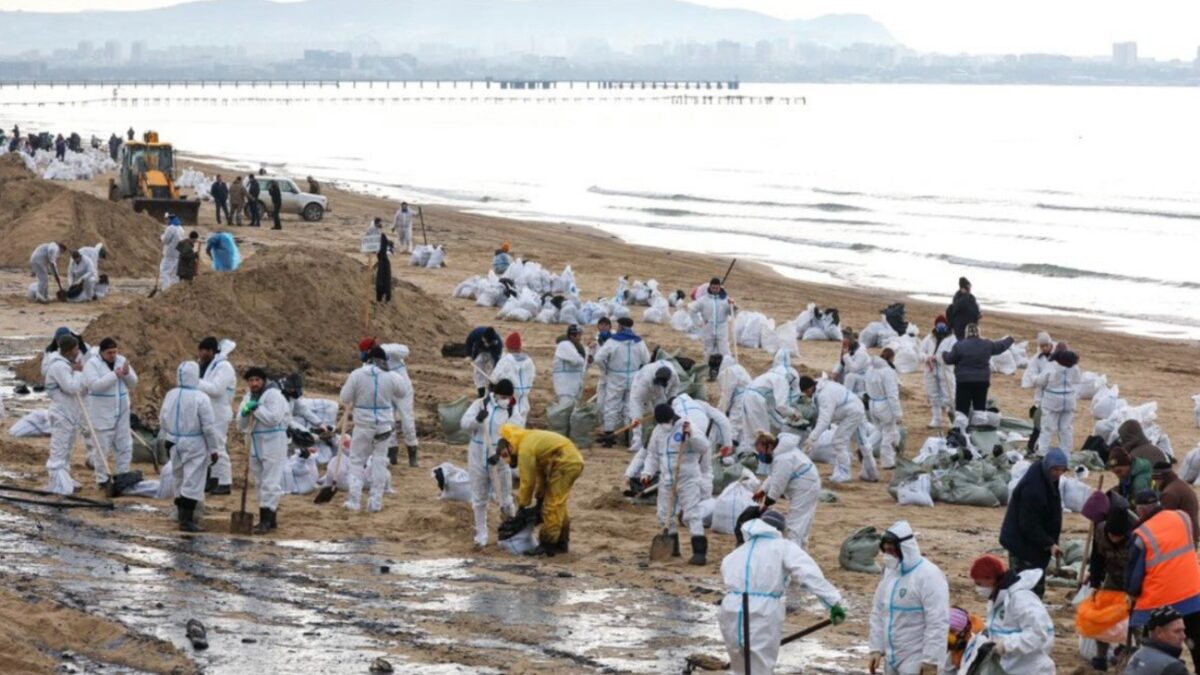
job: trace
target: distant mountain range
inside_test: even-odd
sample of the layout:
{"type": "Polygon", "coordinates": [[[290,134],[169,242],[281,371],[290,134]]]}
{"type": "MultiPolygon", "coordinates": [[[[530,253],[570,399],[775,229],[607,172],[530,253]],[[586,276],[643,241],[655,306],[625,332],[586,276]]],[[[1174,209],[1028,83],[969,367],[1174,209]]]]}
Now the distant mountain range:
{"type": "Polygon", "coordinates": [[[81,40],[98,47],[108,40],[145,42],[151,49],[179,45],[224,45],[296,51],[304,46],[329,48],[374,41],[383,52],[404,52],[420,44],[437,43],[488,50],[500,45],[514,45],[528,49],[531,41],[605,39],[615,46],[674,41],[710,42],[725,39],[752,44],[759,40],[785,39],[837,47],[856,43],[895,44],[887,28],[865,15],[843,14],[789,21],[746,10],[712,8],[678,0],[319,0],[282,4],[259,0],[207,0],[153,10],[64,13],[0,12],[3,34],[0,51],[9,54],[32,49],[74,48],[81,40]]]}

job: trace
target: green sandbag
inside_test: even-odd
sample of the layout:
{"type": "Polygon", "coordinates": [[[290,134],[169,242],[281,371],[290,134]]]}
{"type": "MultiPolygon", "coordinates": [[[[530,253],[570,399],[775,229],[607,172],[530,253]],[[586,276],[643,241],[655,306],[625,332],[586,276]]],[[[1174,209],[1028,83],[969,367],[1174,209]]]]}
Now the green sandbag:
{"type": "Polygon", "coordinates": [[[996,445],[1005,445],[998,430],[987,428],[973,428],[969,430],[970,441],[977,450],[986,456],[992,453],[993,449],[996,445]]]}
{"type": "Polygon", "coordinates": [[[461,419],[473,402],[470,397],[464,396],[450,403],[438,405],[438,415],[447,444],[464,445],[470,441],[470,435],[461,428],[461,419]]]}
{"type": "Polygon", "coordinates": [[[827,503],[832,504],[841,502],[836,493],[829,490],[823,489],[819,491],[818,499],[820,503],[827,503]]]}
{"type": "Polygon", "coordinates": [[[755,455],[751,453],[739,455],[738,461],[729,466],[724,465],[719,456],[713,458],[713,496],[720,495],[728,485],[740,479],[745,468],[749,469],[753,472],[757,471],[759,463],[755,455]]]}
{"type": "Polygon", "coordinates": [[[839,563],[842,568],[850,571],[871,574],[879,574],[883,571],[875,561],[881,539],[881,535],[874,527],[868,526],[857,531],[843,541],[839,553],[839,563]]]}
{"type": "Polygon", "coordinates": [[[933,482],[933,497],[938,501],[954,504],[985,507],[995,507],[1000,505],[1000,501],[987,485],[983,477],[981,466],[967,465],[960,465],[948,471],[933,482]]]}
{"type": "Polygon", "coordinates": [[[600,414],[598,404],[592,401],[585,404],[576,406],[570,415],[569,428],[569,437],[578,449],[590,449],[593,445],[595,431],[600,421],[600,414]]]}
{"type": "Polygon", "coordinates": [[[1068,468],[1073,471],[1079,466],[1084,466],[1090,471],[1098,471],[1102,472],[1108,469],[1096,451],[1089,450],[1070,453],[1068,468]]]}
{"type": "Polygon", "coordinates": [[[708,368],[707,363],[701,364],[697,363],[692,369],[689,375],[690,379],[687,384],[686,393],[695,400],[704,402],[708,402],[706,387],[706,380],[708,373],[708,368]]]}
{"type": "Polygon", "coordinates": [[[170,459],[170,453],[166,448],[165,443],[160,441],[155,435],[143,430],[134,430],[130,433],[138,436],[146,443],[133,442],[132,463],[149,464],[153,462],[150,451],[146,446],[154,448],[158,465],[164,465],[170,459]]]}
{"type": "Polygon", "coordinates": [[[889,485],[889,492],[894,499],[897,495],[898,486],[906,482],[914,477],[918,474],[927,471],[921,465],[903,457],[897,456],[895,465],[889,485]]]}
{"type": "Polygon", "coordinates": [[[567,400],[561,403],[557,401],[549,405],[546,412],[547,422],[547,426],[549,430],[564,436],[570,436],[570,426],[571,416],[574,409],[574,400],[567,400]]]}
{"type": "Polygon", "coordinates": [[[1028,437],[1033,431],[1035,427],[1031,421],[1017,418],[1007,417],[1002,417],[998,430],[1008,433],[1015,432],[1023,436],[1028,437]]]}

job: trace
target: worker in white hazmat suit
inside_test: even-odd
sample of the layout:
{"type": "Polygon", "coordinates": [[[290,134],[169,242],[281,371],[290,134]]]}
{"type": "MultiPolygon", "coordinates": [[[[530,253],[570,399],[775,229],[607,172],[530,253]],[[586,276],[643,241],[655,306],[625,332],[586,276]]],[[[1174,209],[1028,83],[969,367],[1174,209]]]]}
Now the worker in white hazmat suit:
{"type": "Polygon", "coordinates": [[[254,534],[265,534],[277,528],[277,517],[279,501],[285,492],[284,485],[284,471],[288,468],[288,444],[287,429],[290,417],[290,406],[278,388],[267,386],[267,374],[262,368],[253,367],[246,370],[245,377],[249,390],[242,400],[237,421],[239,431],[244,435],[249,433],[250,467],[257,485],[257,497],[259,505],[259,523],[254,529],[254,534]]]}
{"type": "Polygon", "coordinates": [[[1050,655],[1054,644],[1054,625],[1042,601],[1033,590],[1044,573],[1042,569],[1031,569],[1016,573],[1006,570],[1003,561],[991,555],[984,555],[971,565],[970,574],[979,596],[988,600],[984,630],[968,646],[962,661],[964,674],[982,645],[991,642],[995,653],[999,656],[1001,670],[1006,673],[1056,673],[1055,664],[1050,655]]]}
{"type": "Polygon", "coordinates": [[[834,369],[835,379],[841,383],[856,396],[862,396],[865,392],[865,380],[870,368],[870,355],[866,348],[862,347],[857,339],[857,335],[848,331],[843,338],[842,350],[838,363],[834,369]]]}
{"type": "Polygon", "coordinates": [[[899,379],[894,366],[895,353],[891,348],[885,348],[880,355],[872,358],[872,366],[866,377],[866,393],[868,397],[870,416],[881,432],[880,453],[880,468],[891,469],[895,467],[897,450],[901,441],[900,426],[903,420],[903,411],[900,403],[899,390],[899,379]]]}
{"type": "Polygon", "coordinates": [[[97,274],[100,275],[100,261],[107,258],[107,250],[102,242],[92,246],[79,247],[77,251],[84,257],[90,260],[97,274]]]}
{"type": "Polygon", "coordinates": [[[956,391],[956,381],[953,367],[945,363],[943,356],[951,351],[957,341],[944,317],[939,316],[935,322],[934,330],[922,341],[920,350],[924,365],[924,387],[932,412],[929,428],[940,428],[943,414],[949,412],[952,421],[956,391]]]}
{"type": "Polygon", "coordinates": [[[899,521],[883,533],[880,548],[883,553],[884,571],[874,595],[869,624],[869,671],[883,675],[937,675],[947,658],[947,641],[950,605],[948,584],[942,571],[931,561],[922,557],[912,529],[907,521],[899,521]]]}
{"type": "Polygon", "coordinates": [[[734,304],[722,287],[721,280],[715,277],[710,281],[706,294],[691,303],[688,308],[689,313],[695,317],[696,324],[700,326],[699,332],[709,367],[709,380],[714,381],[718,375],[723,359],[730,354],[730,328],[729,321],[734,309],[734,304]]]}
{"type": "Polygon", "coordinates": [[[199,389],[210,398],[215,419],[214,426],[218,435],[218,460],[211,468],[211,475],[206,486],[206,492],[215,495],[230,495],[232,483],[232,466],[228,452],[229,425],[233,420],[233,404],[236,391],[237,376],[232,364],[227,359],[236,346],[232,340],[224,339],[218,342],[216,338],[210,336],[205,338],[198,344],[197,359],[200,370],[199,389]]]}
{"type": "Polygon", "coordinates": [[[47,242],[36,247],[30,258],[31,271],[36,278],[36,284],[35,301],[42,303],[48,303],[50,299],[49,277],[52,273],[58,279],[58,260],[60,256],[67,248],[65,244],[56,242],[47,242]]]}
{"type": "Polygon", "coordinates": [[[468,334],[465,344],[468,359],[472,362],[472,376],[477,392],[477,397],[481,398],[485,395],[487,386],[491,383],[491,374],[494,367],[502,355],[502,340],[493,327],[477,327],[468,334]]]}
{"type": "MultiPolygon", "coordinates": [[[[675,369],[668,361],[660,360],[644,365],[634,376],[629,392],[628,408],[624,420],[625,424],[641,419],[658,405],[683,392],[683,387],[675,369]]],[[[642,449],[642,437],[640,429],[635,429],[631,434],[630,452],[636,452],[642,449]]]]}
{"type": "Polygon", "coordinates": [[[772,369],[754,379],[745,389],[741,397],[741,414],[737,416],[739,424],[735,428],[735,437],[739,444],[752,444],[758,431],[777,431],[787,426],[794,426],[800,424],[800,413],[793,405],[799,381],[794,369],[787,367],[773,367],[772,369]]]}
{"type": "Polygon", "coordinates": [[[359,510],[368,459],[371,459],[370,491],[368,501],[368,512],[377,512],[382,509],[383,499],[389,476],[386,460],[388,443],[394,430],[395,407],[399,405],[404,393],[401,380],[387,369],[387,355],[380,346],[374,346],[368,354],[368,361],[350,375],[340,392],[340,403],[352,407],[354,427],[351,440],[346,509],[355,512],[359,510]]]}
{"type": "Polygon", "coordinates": [[[1037,376],[1037,384],[1044,388],[1040,407],[1041,417],[1041,429],[1037,444],[1039,453],[1043,455],[1052,448],[1060,448],[1069,453],[1073,451],[1073,421],[1078,399],[1078,393],[1082,375],[1078,366],[1078,356],[1067,348],[1066,342],[1059,342],[1052,355],[1052,362],[1037,376]]]}
{"type": "Polygon", "coordinates": [[[1022,376],[1021,387],[1027,389],[1033,389],[1033,406],[1036,408],[1040,407],[1043,393],[1045,387],[1038,384],[1038,376],[1048,369],[1052,362],[1052,356],[1055,344],[1048,332],[1042,331],[1037,334],[1038,352],[1029,362],[1022,376]]]}
{"type": "Polygon", "coordinates": [[[513,384],[514,392],[519,412],[522,418],[528,418],[531,408],[530,395],[533,389],[536,376],[536,367],[533,361],[522,349],[522,339],[519,333],[513,332],[505,340],[505,346],[506,352],[496,365],[491,374],[491,381],[494,383],[506,378],[513,384]]]}
{"type": "Polygon", "coordinates": [[[860,427],[866,418],[862,401],[843,385],[828,379],[817,382],[804,375],[800,382],[801,391],[811,398],[818,409],[818,419],[805,444],[805,452],[811,452],[811,446],[828,428],[835,427],[832,440],[835,462],[831,482],[848,482],[851,478],[851,446],[859,448],[862,465],[860,473],[860,480],[872,482],[878,481],[879,477],[875,460],[860,432],[860,427]]]}
{"type": "MultiPolygon", "coordinates": [[[[99,353],[86,361],[83,374],[88,391],[86,402],[89,415],[97,435],[97,452],[104,452],[111,448],[115,457],[114,468],[116,475],[130,471],[133,450],[130,423],[130,392],[137,387],[138,374],[124,356],[120,354],[117,342],[108,336],[99,343],[99,353]]],[[[110,478],[104,471],[104,462],[93,459],[98,482],[104,483],[110,478]]]]}
{"type": "Polygon", "coordinates": [[[316,454],[316,461],[320,464],[326,464],[332,459],[337,451],[336,427],[338,412],[338,404],[332,400],[297,396],[291,398],[291,428],[313,434],[316,438],[312,449],[316,454]]]}
{"type": "MultiPolygon", "coordinates": [[[[397,433],[389,442],[388,457],[390,464],[394,465],[398,463],[398,436],[403,433],[409,467],[418,467],[418,454],[419,442],[416,432],[414,406],[415,393],[406,365],[406,360],[410,352],[406,345],[393,343],[380,345],[388,356],[388,369],[400,379],[403,393],[400,404],[396,408],[397,433]]],[[[360,358],[365,358],[369,348],[363,349],[364,340],[360,345],[360,358]]],[[[372,347],[376,343],[372,338],[372,347]]]]}
{"type": "Polygon", "coordinates": [[[629,398],[635,374],[652,359],[644,340],[633,332],[631,319],[623,317],[617,321],[620,327],[598,350],[594,360],[600,369],[604,394],[602,402],[604,437],[601,444],[605,447],[613,447],[616,442],[611,433],[622,426],[627,417],[629,398]]]}
{"type": "Polygon", "coordinates": [[[701,484],[701,500],[713,497],[714,473],[714,456],[719,452],[730,452],[730,450],[720,439],[726,437],[731,431],[727,421],[722,429],[721,414],[705,402],[696,400],[685,394],[679,394],[671,399],[669,403],[679,418],[690,423],[691,428],[706,436],[710,448],[700,462],[701,484]]]}
{"type": "Polygon", "coordinates": [[[572,324],[567,329],[567,339],[557,343],[554,357],[552,379],[555,393],[560,405],[569,402],[578,403],[583,395],[587,367],[592,363],[592,356],[582,344],[582,331],[578,325],[572,324]]]}
{"type": "Polygon", "coordinates": [[[217,461],[218,450],[224,443],[218,432],[215,415],[210,398],[199,390],[199,364],[189,361],[181,364],[177,370],[178,387],[167,392],[160,409],[160,434],[170,445],[172,476],[175,490],[179,529],[186,532],[198,532],[202,529],[194,521],[195,509],[204,501],[207,469],[217,461]]]}
{"type": "Polygon", "coordinates": [[[742,525],[741,531],[746,541],[723,559],[721,573],[727,592],[720,604],[719,624],[730,660],[731,672],[737,675],[759,675],[772,673],[778,656],[786,612],[785,596],[789,582],[794,582],[815,595],[829,609],[831,621],[836,625],[845,621],[846,613],[840,603],[841,595],[825,578],[816,562],[799,546],[781,536],[785,526],[784,516],[774,511],[768,511],[759,518],[750,520],[742,525]],[[748,647],[750,658],[750,671],[745,670],[745,655],[748,647]],[[745,639],[747,627],[750,636],[748,645],[745,639]]]}
{"type": "Polygon", "coordinates": [[[786,520],[786,533],[789,540],[806,550],[819,499],[821,480],[813,462],[800,448],[801,438],[795,434],[783,433],[776,437],[764,431],[760,431],[754,446],[760,463],[770,466],[770,474],[753,499],[767,508],[786,497],[789,505],[786,520]]]}
{"type": "Polygon", "coordinates": [[[89,302],[94,300],[96,285],[99,279],[96,268],[92,260],[84,256],[78,250],[71,253],[71,261],[68,267],[68,289],[79,283],[82,287],[79,294],[74,297],[68,297],[68,302],[89,302]]]}
{"type": "Polygon", "coordinates": [[[51,402],[49,412],[51,427],[50,452],[46,466],[49,474],[48,491],[69,496],[78,488],[69,471],[71,456],[79,430],[84,423],[79,402],[81,397],[87,390],[82,364],[77,360],[79,353],[78,342],[70,333],[57,338],[58,351],[47,353],[44,377],[45,391],[51,402]]]}
{"type": "Polygon", "coordinates": [[[179,281],[178,273],[179,253],[177,246],[185,237],[180,219],[172,214],[167,214],[166,226],[160,238],[162,245],[162,256],[160,267],[159,287],[163,292],[179,281]]]}
{"type": "Polygon", "coordinates": [[[699,566],[707,564],[707,539],[704,533],[703,515],[699,507],[701,502],[712,493],[704,494],[703,466],[706,461],[711,468],[711,447],[702,430],[693,430],[689,417],[679,417],[671,406],[664,403],[656,407],[654,412],[656,425],[648,446],[645,466],[642,472],[642,485],[649,485],[655,475],[660,475],[657,497],[657,514],[659,525],[665,528],[673,541],[673,555],[679,555],[678,522],[681,517],[689,530],[693,555],[689,560],[690,564],[699,566]]]}
{"type": "Polygon", "coordinates": [[[397,246],[410,254],[413,250],[412,221],[412,213],[407,202],[402,202],[400,207],[394,216],[393,229],[397,238],[397,246]]]}
{"type": "Polygon", "coordinates": [[[721,369],[718,375],[718,385],[720,393],[717,406],[722,412],[729,416],[732,422],[735,415],[740,413],[740,401],[742,395],[753,379],[744,367],[731,358],[727,358],[722,361],[721,369]]]}
{"type": "Polygon", "coordinates": [[[488,504],[493,501],[498,505],[503,517],[513,517],[516,512],[512,494],[512,471],[507,462],[498,462],[497,445],[500,439],[500,427],[508,422],[524,428],[524,420],[517,410],[513,384],[505,378],[496,383],[486,397],[476,400],[466,411],[460,421],[460,427],[471,435],[467,451],[475,533],[474,542],[479,549],[485,547],[489,540],[488,517],[488,504]]]}

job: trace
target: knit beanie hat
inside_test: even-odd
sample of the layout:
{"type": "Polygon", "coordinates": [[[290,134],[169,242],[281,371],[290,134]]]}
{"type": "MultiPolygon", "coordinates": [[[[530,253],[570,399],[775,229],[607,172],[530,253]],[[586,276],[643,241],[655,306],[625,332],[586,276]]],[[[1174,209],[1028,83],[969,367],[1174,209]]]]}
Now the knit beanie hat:
{"type": "Polygon", "coordinates": [[[516,332],[509,334],[505,340],[505,347],[508,351],[513,352],[521,351],[522,347],[522,339],[520,334],[516,332]]]}

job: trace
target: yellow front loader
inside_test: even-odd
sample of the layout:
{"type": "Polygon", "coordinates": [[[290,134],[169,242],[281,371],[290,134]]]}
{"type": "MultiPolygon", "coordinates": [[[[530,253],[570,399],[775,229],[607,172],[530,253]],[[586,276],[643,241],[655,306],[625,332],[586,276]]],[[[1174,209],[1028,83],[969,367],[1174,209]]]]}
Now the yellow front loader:
{"type": "Polygon", "coordinates": [[[114,201],[122,199],[132,199],[134,212],[145,212],[160,221],[168,213],[178,216],[184,224],[195,225],[197,221],[201,202],[196,199],[188,199],[181,195],[174,181],[174,157],[172,144],[159,142],[157,131],[144,133],[143,141],[126,141],[120,150],[118,157],[118,178],[110,183],[110,198],[114,201]]]}

